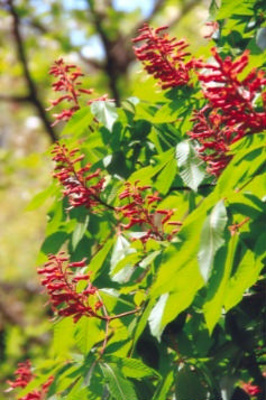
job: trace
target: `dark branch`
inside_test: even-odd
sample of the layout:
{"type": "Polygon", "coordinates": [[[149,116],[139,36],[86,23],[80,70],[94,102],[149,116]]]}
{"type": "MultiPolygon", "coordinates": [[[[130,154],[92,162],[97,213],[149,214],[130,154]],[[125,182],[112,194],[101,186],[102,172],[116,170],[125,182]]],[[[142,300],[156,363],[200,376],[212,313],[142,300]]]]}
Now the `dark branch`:
{"type": "MultiPolygon", "coordinates": [[[[174,186],[172,187],[171,187],[170,191],[192,191],[192,189],[190,187],[186,186],[174,186]]],[[[199,190],[202,189],[212,188],[216,186],[214,183],[210,183],[206,184],[203,184],[198,187],[199,190]]]]}
{"type": "Polygon", "coordinates": [[[18,103],[31,102],[32,100],[30,96],[31,95],[20,95],[22,96],[16,95],[4,95],[0,94],[0,101],[14,103],[18,103]]]}
{"type": "Polygon", "coordinates": [[[105,66],[104,63],[96,59],[94,59],[84,56],[81,51],[78,51],[78,54],[81,60],[86,64],[96,70],[104,70],[105,66]]]}
{"type": "Polygon", "coordinates": [[[15,39],[17,50],[17,55],[22,65],[24,77],[26,81],[28,88],[29,92],[29,96],[33,105],[34,105],[37,111],[39,116],[42,121],[45,128],[52,141],[56,141],[57,139],[56,135],[54,132],[48,119],[44,108],[39,98],[37,89],[34,82],[29,69],[25,50],[23,41],[20,30],[20,21],[12,0],[8,0],[7,3],[9,7],[9,11],[12,18],[13,26],[13,34],[15,39]]]}
{"type": "Polygon", "coordinates": [[[114,98],[118,106],[120,105],[120,95],[118,87],[118,76],[117,63],[112,53],[113,48],[116,43],[111,41],[105,31],[102,22],[106,16],[101,8],[101,10],[97,10],[96,4],[95,0],[87,0],[88,7],[91,14],[95,28],[100,37],[106,54],[106,58],[105,71],[109,78],[109,85],[112,97],[114,98]]]}

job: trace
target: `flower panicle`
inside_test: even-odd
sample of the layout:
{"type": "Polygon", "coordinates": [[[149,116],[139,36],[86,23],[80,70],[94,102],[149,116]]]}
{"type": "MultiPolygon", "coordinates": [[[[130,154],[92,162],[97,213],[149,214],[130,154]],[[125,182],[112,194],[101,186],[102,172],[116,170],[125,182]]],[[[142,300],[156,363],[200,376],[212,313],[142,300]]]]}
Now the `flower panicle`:
{"type": "MultiPolygon", "coordinates": [[[[26,388],[28,385],[36,376],[32,371],[32,366],[30,360],[26,360],[26,361],[18,364],[18,367],[14,374],[15,374],[16,378],[14,381],[7,381],[10,387],[5,391],[8,392],[17,388],[26,388]]],[[[48,393],[49,388],[54,381],[54,377],[50,376],[45,383],[44,382],[39,390],[34,390],[30,392],[24,396],[19,398],[18,400],[43,400],[45,395],[48,393]]]]}
{"type": "MultiPolygon", "coordinates": [[[[81,70],[81,69],[74,64],[66,64],[64,60],[61,58],[54,62],[50,69],[49,74],[54,76],[57,80],[52,84],[53,91],[63,93],[60,97],[54,100],[50,100],[50,107],[47,108],[48,111],[52,109],[56,106],[65,101],[71,105],[69,107],[64,109],[58,114],[52,114],[55,119],[52,125],[53,127],[61,121],[68,121],[72,117],[74,113],[80,109],[79,99],[81,94],[90,95],[94,93],[94,89],[91,88],[87,89],[82,87],[82,82],[81,78],[85,77],[81,70]]],[[[95,101],[105,101],[109,100],[107,93],[99,98],[91,99],[86,104],[91,104],[95,101]]]]}
{"type": "MultiPolygon", "coordinates": [[[[147,185],[140,186],[138,180],[133,184],[126,182],[124,191],[119,196],[119,200],[127,200],[127,204],[117,207],[117,211],[121,214],[122,218],[126,219],[127,223],[121,223],[119,227],[123,230],[128,230],[135,226],[141,227],[143,234],[140,239],[142,243],[146,243],[148,239],[163,240],[171,240],[172,234],[176,233],[176,230],[170,234],[166,234],[164,225],[168,223],[174,212],[173,210],[158,209],[158,203],[161,199],[157,192],[150,194],[146,193],[151,187],[147,185]]],[[[180,225],[182,223],[171,221],[171,225],[180,225]]]]}
{"type": "Polygon", "coordinates": [[[186,51],[188,45],[184,39],[178,41],[174,38],[170,38],[168,34],[163,32],[167,29],[167,26],[163,26],[156,29],[151,28],[147,23],[139,31],[139,36],[138,36],[132,40],[134,44],[141,42],[145,42],[138,47],[134,46],[133,48],[136,56],[143,64],[146,71],[156,79],[157,79],[162,89],[167,89],[190,84],[190,70],[194,68],[194,60],[192,59],[185,61],[185,59],[191,54],[186,51]]]}
{"type": "Polygon", "coordinates": [[[54,114],[55,120],[52,126],[56,125],[60,121],[68,121],[76,111],[80,109],[79,102],[79,98],[81,93],[89,94],[93,94],[93,89],[82,89],[78,87],[83,84],[80,79],[84,76],[80,69],[76,65],[72,64],[66,64],[62,58],[60,58],[54,62],[50,69],[49,74],[54,76],[57,80],[52,85],[53,90],[56,92],[60,92],[65,93],[58,98],[58,99],[50,101],[51,105],[47,110],[50,110],[61,102],[66,101],[72,105],[68,109],[64,109],[58,114],[54,114]]]}
{"type": "Polygon", "coordinates": [[[88,163],[84,166],[77,166],[84,158],[84,154],[78,155],[79,149],[69,150],[65,144],[56,143],[52,151],[53,160],[56,164],[54,170],[54,178],[56,178],[63,187],[63,195],[67,197],[70,205],[69,209],[75,208],[80,206],[84,206],[93,212],[95,207],[99,206],[101,204],[100,197],[105,182],[104,178],[101,178],[101,170],[99,169],[93,172],[90,172],[92,164],[88,163]]]}
{"type": "Polygon", "coordinates": [[[266,129],[266,95],[263,91],[266,84],[266,77],[263,71],[254,69],[250,71],[246,77],[242,79],[240,75],[249,64],[249,52],[246,50],[240,57],[235,60],[228,56],[224,59],[219,55],[217,49],[213,47],[212,54],[216,63],[202,64],[203,69],[198,74],[198,79],[202,86],[202,90],[207,102],[201,110],[194,112],[191,120],[194,124],[192,130],[189,134],[192,139],[196,139],[200,143],[199,152],[202,159],[207,162],[207,169],[210,174],[218,177],[232,158],[228,153],[231,144],[239,140],[246,135],[260,132],[266,129]],[[262,107],[258,108],[257,101],[260,96],[262,103],[262,107]]]}
{"type": "Polygon", "coordinates": [[[57,255],[49,255],[47,264],[46,262],[43,267],[38,269],[38,273],[43,277],[41,283],[46,289],[52,308],[56,315],[66,317],[70,315],[75,323],[83,316],[92,317],[97,317],[97,310],[103,305],[98,302],[89,303],[91,297],[95,297],[97,290],[92,284],[90,280],[91,273],[74,273],[73,269],[77,269],[86,267],[86,261],[85,259],[75,262],[69,262],[69,257],[66,257],[64,252],[61,252],[57,255]],[[85,289],[79,292],[77,286],[80,281],[85,281],[86,285],[85,289]]]}

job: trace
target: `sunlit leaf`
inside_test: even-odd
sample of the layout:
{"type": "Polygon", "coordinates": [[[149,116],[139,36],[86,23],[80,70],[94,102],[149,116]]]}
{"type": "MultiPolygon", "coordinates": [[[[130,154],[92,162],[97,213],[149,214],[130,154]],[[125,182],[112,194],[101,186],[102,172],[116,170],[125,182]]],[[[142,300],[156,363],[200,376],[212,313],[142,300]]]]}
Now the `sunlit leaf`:
{"type": "Polygon", "coordinates": [[[114,103],[110,101],[96,101],[92,103],[91,107],[91,111],[100,122],[110,131],[112,131],[113,126],[118,117],[117,111],[114,103]]]}
{"type": "Polygon", "coordinates": [[[196,192],[199,186],[205,177],[205,171],[203,167],[202,162],[199,158],[197,153],[190,141],[186,140],[178,144],[176,148],[176,152],[177,164],[179,168],[180,175],[186,185],[196,192]]]}
{"type": "Polygon", "coordinates": [[[201,273],[205,281],[207,281],[211,273],[214,258],[217,251],[223,244],[225,240],[224,237],[224,231],[227,221],[227,215],[223,200],[221,200],[213,209],[210,214],[206,219],[203,226],[201,233],[200,246],[198,257],[200,268],[201,273]]]}
{"type": "Polygon", "coordinates": [[[126,380],[119,369],[113,364],[102,363],[101,368],[110,392],[112,397],[117,400],[138,400],[132,383],[128,380],[126,380]]]}

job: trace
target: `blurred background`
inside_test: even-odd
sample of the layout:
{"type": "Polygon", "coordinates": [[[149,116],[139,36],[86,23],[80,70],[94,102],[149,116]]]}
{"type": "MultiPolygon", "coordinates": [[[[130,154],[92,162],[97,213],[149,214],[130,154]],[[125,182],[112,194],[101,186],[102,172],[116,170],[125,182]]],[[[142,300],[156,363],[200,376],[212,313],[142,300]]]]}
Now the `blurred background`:
{"type": "Polygon", "coordinates": [[[0,0],[0,203],[0,399],[12,398],[12,394],[3,394],[6,379],[11,378],[17,362],[30,357],[33,362],[44,357],[50,338],[50,322],[44,304],[44,297],[40,295],[36,266],[37,255],[44,236],[49,199],[44,202],[41,208],[35,209],[32,200],[35,194],[45,189],[51,182],[51,163],[47,153],[49,146],[59,137],[63,124],[51,128],[52,112],[46,112],[50,99],[55,98],[51,90],[52,78],[49,74],[49,69],[54,60],[63,57],[66,61],[79,65],[84,73],[87,87],[95,89],[96,95],[108,94],[119,105],[122,100],[137,92],[138,85],[144,75],[139,64],[135,62],[131,40],[146,20],[154,27],[169,25],[171,36],[186,37],[191,44],[191,52],[205,43],[206,28],[205,24],[208,20],[210,0],[23,0],[0,0]]]}

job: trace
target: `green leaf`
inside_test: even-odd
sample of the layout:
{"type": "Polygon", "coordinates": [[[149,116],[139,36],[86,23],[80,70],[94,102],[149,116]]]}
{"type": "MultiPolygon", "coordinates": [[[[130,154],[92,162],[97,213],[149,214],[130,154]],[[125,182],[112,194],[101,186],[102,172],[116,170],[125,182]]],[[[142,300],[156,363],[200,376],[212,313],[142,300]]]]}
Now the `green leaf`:
{"type": "Polygon", "coordinates": [[[150,184],[151,182],[151,178],[152,178],[166,166],[173,158],[174,153],[173,149],[170,149],[156,157],[154,157],[153,161],[155,161],[155,165],[151,165],[140,169],[132,174],[128,180],[129,182],[133,183],[137,181],[138,180],[140,180],[141,184],[150,184]]]}
{"type": "Polygon", "coordinates": [[[118,114],[116,110],[116,107],[114,103],[109,101],[96,101],[92,103],[91,107],[91,111],[100,122],[110,131],[112,131],[113,126],[118,117],[118,114]]]}
{"type": "Polygon", "coordinates": [[[138,263],[138,262],[141,258],[141,254],[136,252],[131,252],[133,253],[128,254],[121,259],[112,270],[111,273],[111,275],[115,275],[124,268],[128,266],[133,266],[138,263]]]}
{"type": "Polygon", "coordinates": [[[39,193],[36,194],[27,206],[25,210],[26,211],[32,211],[42,206],[45,202],[56,194],[58,193],[58,187],[53,183],[44,190],[39,193]]]}
{"type": "MultiPolygon", "coordinates": [[[[131,244],[122,234],[118,235],[117,240],[112,253],[111,260],[111,266],[110,273],[112,274],[115,270],[116,267],[120,261],[121,261],[127,256],[133,253],[136,253],[136,249],[132,248],[131,249],[131,244]]],[[[124,282],[128,280],[131,275],[132,271],[132,263],[131,265],[130,263],[125,265],[123,269],[113,276],[112,279],[113,280],[117,282],[124,282]]]]}
{"type": "Polygon", "coordinates": [[[89,222],[89,215],[86,215],[85,220],[86,221],[82,222],[77,221],[76,224],[75,229],[72,236],[72,242],[73,250],[75,250],[77,246],[82,239],[87,229],[89,222]]]}
{"type": "Polygon", "coordinates": [[[166,293],[162,295],[161,295],[159,299],[156,304],[152,310],[148,319],[150,330],[153,336],[155,336],[160,342],[161,335],[164,327],[162,325],[162,319],[164,314],[165,308],[169,295],[170,294],[166,293]]]}
{"type": "Polygon", "coordinates": [[[80,136],[88,127],[92,122],[93,120],[93,116],[89,108],[84,107],[76,112],[74,114],[64,128],[61,134],[62,136],[69,135],[80,136]]]}
{"type": "Polygon", "coordinates": [[[109,357],[107,356],[105,357],[107,361],[111,363],[115,363],[119,369],[123,372],[123,375],[132,378],[138,379],[146,377],[158,377],[159,375],[157,371],[151,368],[144,364],[141,360],[130,358],[121,358],[113,355],[109,357]]]}
{"type": "Polygon", "coordinates": [[[47,261],[47,255],[50,254],[56,254],[61,248],[66,241],[68,237],[68,234],[64,231],[59,231],[57,232],[47,236],[42,245],[41,250],[38,256],[37,262],[38,264],[42,264],[43,262],[47,261]]]}
{"type": "Polygon", "coordinates": [[[173,385],[174,381],[174,372],[172,371],[171,370],[163,381],[158,387],[152,399],[153,400],[166,400],[169,392],[171,389],[173,385]]]}
{"type": "Polygon", "coordinates": [[[164,195],[167,194],[177,173],[177,167],[175,159],[174,158],[168,162],[158,176],[155,181],[154,185],[157,190],[164,195]]]}
{"type": "Polygon", "coordinates": [[[92,347],[104,339],[105,333],[101,326],[101,321],[96,318],[90,318],[82,317],[77,324],[77,327],[75,335],[76,343],[78,347],[83,354],[88,354],[92,347]]]}
{"type": "Polygon", "coordinates": [[[132,383],[124,377],[119,369],[113,364],[102,363],[100,364],[103,374],[108,385],[108,388],[112,397],[116,400],[138,400],[132,383]]]}
{"type": "Polygon", "coordinates": [[[74,345],[75,343],[74,334],[76,329],[76,325],[74,323],[72,318],[65,318],[61,320],[56,322],[54,326],[53,347],[53,352],[55,356],[65,357],[63,358],[68,359],[69,357],[69,353],[74,345]]]}
{"type": "Polygon", "coordinates": [[[93,273],[93,278],[97,277],[100,272],[100,270],[111,249],[112,248],[114,239],[113,238],[106,241],[101,248],[93,257],[90,263],[89,268],[93,273]]]}
{"type": "Polygon", "coordinates": [[[134,336],[134,344],[138,343],[137,342],[137,341],[143,332],[147,324],[148,319],[151,311],[156,301],[156,298],[152,298],[147,304],[137,324],[136,330],[134,336]]]}
{"type": "Polygon", "coordinates": [[[208,329],[211,334],[216,324],[220,319],[224,302],[224,298],[226,287],[228,283],[232,270],[236,247],[237,247],[238,236],[234,235],[230,240],[226,255],[226,248],[222,248],[219,253],[219,257],[216,257],[216,264],[213,271],[212,276],[209,282],[209,286],[207,290],[207,297],[203,309],[204,315],[208,329]]]}
{"type": "MultiPolygon", "coordinates": [[[[198,266],[196,255],[198,245],[195,234],[194,242],[189,240],[179,244],[172,244],[164,253],[161,264],[154,283],[151,288],[151,297],[157,297],[162,294],[174,292],[180,292],[181,297],[186,295],[188,291],[187,289],[194,291],[198,290],[204,284],[198,266]]],[[[176,306],[182,306],[182,301],[181,304],[176,306]]]]}
{"type": "Polygon", "coordinates": [[[229,310],[241,301],[243,297],[243,293],[249,288],[256,283],[260,273],[264,266],[263,260],[266,255],[265,245],[266,239],[266,234],[263,234],[259,239],[255,246],[254,251],[247,249],[247,251],[239,263],[237,269],[235,273],[230,279],[225,289],[223,304],[227,312],[229,310]],[[262,253],[261,251],[262,247],[263,249],[262,253]]]}
{"type": "Polygon", "coordinates": [[[252,4],[249,0],[233,0],[235,1],[229,0],[222,0],[222,5],[216,17],[217,19],[218,20],[228,18],[232,18],[232,15],[242,15],[240,16],[247,15],[253,15],[252,4]]]}
{"type": "Polygon", "coordinates": [[[196,192],[199,186],[205,177],[205,173],[202,162],[199,158],[197,152],[189,140],[181,142],[177,145],[176,149],[176,153],[177,163],[180,171],[180,175],[186,185],[196,192]]]}
{"type": "Polygon", "coordinates": [[[175,383],[175,388],[176,398],[179,400],[190,400],[194,399],[201,400],[205,400],[207,397],[207,390],[202,384],[199,374],[197,370],[192,371],[189,366],[185,365],[177,372],[175,383]]]}
{"type": "Polygon", "coordinates": [[[225,240],[223,236],[225,227],[228,219],[223,199],[222,201],[218,202],[204,222],[203,227],[201,232],[200,245],[198,256],[201,274],[205,281],[207,282],[212,270],[213,262],[215,255],[218,250],[223,244],[225,240]]]}

